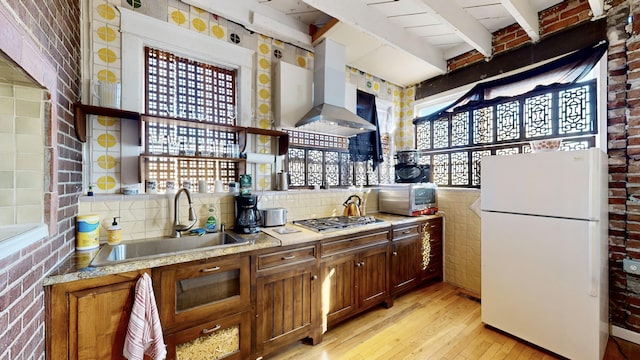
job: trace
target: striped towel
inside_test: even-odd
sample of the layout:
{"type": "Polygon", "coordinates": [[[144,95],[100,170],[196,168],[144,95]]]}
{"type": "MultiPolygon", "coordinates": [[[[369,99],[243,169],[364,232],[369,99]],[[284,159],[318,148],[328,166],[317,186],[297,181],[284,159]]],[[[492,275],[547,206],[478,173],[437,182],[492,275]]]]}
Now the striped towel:
{"type": "Polygon", "coordinates": [[[127,333],[124,344],[123,353],[124,357],[131,360],[143,360],[145,354],[155,360],[161,360],[166,358],[167,351],[163,338],[163,334],[153,290],[150,276],[145,272],[138,281],[136,285],[135,298],[130,317],[127,333]]]}

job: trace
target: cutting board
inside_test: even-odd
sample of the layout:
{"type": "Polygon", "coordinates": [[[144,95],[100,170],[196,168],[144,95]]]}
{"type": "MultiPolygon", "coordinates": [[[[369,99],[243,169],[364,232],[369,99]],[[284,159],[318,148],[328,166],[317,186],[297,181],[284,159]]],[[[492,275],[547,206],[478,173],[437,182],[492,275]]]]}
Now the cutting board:
{"type": "Polygon", "coordinates": [[[324,237],[322,234],[294,225],[289,224],[285,226],[268,228],[261,228],[262,232],[275,238],[281,241],[282,246],[284,246],[318,240],[324,237]]]}

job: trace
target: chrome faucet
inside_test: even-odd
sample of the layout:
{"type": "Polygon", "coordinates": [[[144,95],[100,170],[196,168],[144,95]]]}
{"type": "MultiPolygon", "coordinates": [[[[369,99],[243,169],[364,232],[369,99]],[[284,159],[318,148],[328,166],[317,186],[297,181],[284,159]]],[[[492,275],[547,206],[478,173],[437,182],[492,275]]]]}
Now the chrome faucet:
{"type": "Polygon", "coordinates": [[[189,230],[197,223],[197,216],[193,207],[193,204],[190,192],[187,188],[182,188],[175,194],[174,205],[174,231],[173,238],[181,237],[181,232],[189,230]],[[179,209],[178,202],[180,195],[183,191],[186,194],[189,205],[189,217],[188,219],[191,223],[187,225],[183,225],[179,223],[179,209]]]}

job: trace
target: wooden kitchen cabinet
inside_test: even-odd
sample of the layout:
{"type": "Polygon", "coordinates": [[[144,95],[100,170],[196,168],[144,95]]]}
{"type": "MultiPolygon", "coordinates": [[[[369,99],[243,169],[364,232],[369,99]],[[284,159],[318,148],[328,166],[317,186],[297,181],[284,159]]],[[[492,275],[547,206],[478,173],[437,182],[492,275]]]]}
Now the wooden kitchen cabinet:
{"type": "Polygon", "coordinates": [[[437,217],[426,221],[420,227],[421,248],[419,253],[421,265],[420,268],[420,282],[422,283],[437,279],[442,281],[443,277],[443,217],[437,217]]]}
{"type": "Polygon", "coordinates": [[[256,268],[256,316],[255,337],[256,341],[255,356],[259,358],[292,343],[305,338],[311,338],[313,344],[321,341],[319,297],[320,292],[318,274],[317,248],[315,244],[298,247],[292,247],[261,253],[255,256],[256,268]]]}
{"type": "Polygon", "coordinates": [[[389,237],[389,230],[376,230],[340,238],[326,240],[321,243],[321,261],[322,309],[323,331],[341,321],[382,302],[388,301],[388,285],[387,280],[389,237]]]}
{"type": "Polygon", "coordinates": [[[47,359],[53,360],[62,359],[124,359],[122,352],[131,310],[135,296],[135,286],[140,276],[149,270],[136,271],[81,280],[49,286],[45,289],[47,319],[46,323],[47,343],[47,359]]]}
{"type": "Polygon", "coordinates": [[[420,232],[422,224],[414,224],[395,227],[392,232],[391,254],[390,261],[390,292],[394,296],[412,289],[418,285],[420,281],[420,268],[422,261],[422,245],[420,232]]]}

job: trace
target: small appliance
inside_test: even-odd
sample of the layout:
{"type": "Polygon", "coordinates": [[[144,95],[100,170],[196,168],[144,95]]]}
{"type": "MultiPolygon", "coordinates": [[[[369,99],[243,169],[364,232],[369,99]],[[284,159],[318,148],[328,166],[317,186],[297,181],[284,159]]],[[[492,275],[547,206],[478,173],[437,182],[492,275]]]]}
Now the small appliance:
{"type": "Polygon", "coordinates": [[[269,208],[260,210],[262,219],[262,226],[267,227],[282,226],[286,224],[287,220],[287,209],[280,207],[278,208],[269,208]]]}
{"type": "Polygon", "coordinates": [[[437,185],[433,183],[408,183],[406,184],[398,184],[380,185],[379,192],[379,211],[383,212],[409,216],[414,216],[435,214],[438,210],[437,205],[437,185]]]}
{"type": "Polygon", "coordinates": [[[430,165],[408,164],[395,164],[395,183],[427,183],[431,181],[431,170],[430,165]]]}
{"type": "Polygon", "coordinates": [[[250,234],[259,232],[259,226],[261,219],[260,211],[257,208],[258,199],[256,195],[237,195],[235,198],[235,230],[240,233],[250,234]]]}

